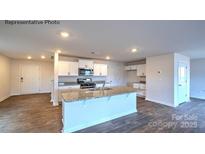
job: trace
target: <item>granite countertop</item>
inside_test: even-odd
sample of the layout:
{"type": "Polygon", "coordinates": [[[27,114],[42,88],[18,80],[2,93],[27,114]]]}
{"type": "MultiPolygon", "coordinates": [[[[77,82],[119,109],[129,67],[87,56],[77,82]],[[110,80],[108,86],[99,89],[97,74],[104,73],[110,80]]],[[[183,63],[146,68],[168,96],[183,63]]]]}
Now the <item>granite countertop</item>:
{"type": "MultiPolygon", "coordinates": [[[[57,84],[61,87],[62,86],[67,86],[78,85],[78,83],[76,82],[60,82],[57,84]]],[[[93,81],[94,83],[98,84],[102,84],[106,81],[93,81]]]]}
{"type": "Polygon", "coordinates": [[[112,87],[111,89],[107,90],[86,90],[78,89],[80,90],[69,91],[62,93],[62,97],[65,102],[70,102],[82,100],[98,98],[103,97],[112,96],[121,94],[132,93],[137,93],[136,89],[134,89],[130,87],[112,87]]]}

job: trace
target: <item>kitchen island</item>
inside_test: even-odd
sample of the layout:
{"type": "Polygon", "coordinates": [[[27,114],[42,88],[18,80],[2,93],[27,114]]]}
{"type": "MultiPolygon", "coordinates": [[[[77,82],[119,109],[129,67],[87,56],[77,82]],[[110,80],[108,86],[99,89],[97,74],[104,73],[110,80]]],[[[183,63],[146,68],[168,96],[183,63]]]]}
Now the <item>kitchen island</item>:
{"type": "Polygon", "coordinates": [[[76,90],[68,91],[62,94],[62,105],[63,127],[63,132],[74,132],[94,125],[98,124],[133,113],[137,112],[137,93],[135,89],[128,87],[111,87],[113,88],[98,89],[80,90],[76,90]]]}

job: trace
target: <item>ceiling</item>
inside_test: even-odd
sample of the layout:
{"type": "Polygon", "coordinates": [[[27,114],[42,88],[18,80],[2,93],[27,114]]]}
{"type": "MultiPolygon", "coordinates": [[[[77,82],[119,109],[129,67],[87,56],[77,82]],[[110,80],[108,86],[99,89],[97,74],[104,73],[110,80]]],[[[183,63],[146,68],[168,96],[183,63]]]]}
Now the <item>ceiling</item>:
{"type": "Polygon", "coordinates": [[[56,25],[6,25],[4,21],[0,21],[0,53],[8,56],[12,58],[27,58],[27,56],[31,56],[35,59],[40,59],[41,54],[47,57],[50,57],[56,49],[61,49],[63,54],[83,57],[98,58],[104,58],[108,55],[113,60],[126,62],[144,58],[150,56],[176,52],[191,56],[191,58],[205,58],[205,21],[130,21],[75,21],[66,21],[60,21],[60,24],[56,25]],[[59,35],[61,31],[65,31],[69,33],[69,37],[65,39],[59,35]],[[130,52],[132,48],[137,48],[138,52],[134,53],[130,52]],[[91,54],[91,52],[95,52],[95,54],[91,54]]]}

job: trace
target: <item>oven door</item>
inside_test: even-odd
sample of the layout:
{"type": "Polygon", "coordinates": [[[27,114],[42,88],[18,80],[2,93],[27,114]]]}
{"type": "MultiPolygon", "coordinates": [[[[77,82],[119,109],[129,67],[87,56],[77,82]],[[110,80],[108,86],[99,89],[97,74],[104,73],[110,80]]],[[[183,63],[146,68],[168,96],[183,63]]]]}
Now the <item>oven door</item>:
{"type": "Polygon", "coordinates": [[[79,76],[92,76],[93,74],[93,70],[91,69],[79,69],[79,76]]]}

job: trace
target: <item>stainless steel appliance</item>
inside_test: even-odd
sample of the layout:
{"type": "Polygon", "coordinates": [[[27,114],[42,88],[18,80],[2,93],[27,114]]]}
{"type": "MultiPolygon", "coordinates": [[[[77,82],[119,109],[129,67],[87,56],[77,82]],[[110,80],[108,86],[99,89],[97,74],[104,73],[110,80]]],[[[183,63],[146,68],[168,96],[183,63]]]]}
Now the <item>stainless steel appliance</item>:
{"type": "Polygon", "coordinates": [[[79,68],[79,76],[92,76],[93,74],[93,69],[79,68]]]}
{"type": "Polygon", "coordinates": [[[96,87],[96,83],[92,82],[92,79],[90,78],[78,78],[77,81],[78,84],[80,84],[80,88],[82,89],[95,88],[96,87]]]}

